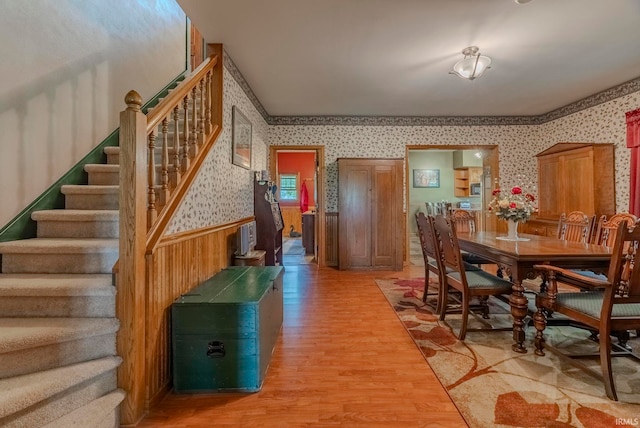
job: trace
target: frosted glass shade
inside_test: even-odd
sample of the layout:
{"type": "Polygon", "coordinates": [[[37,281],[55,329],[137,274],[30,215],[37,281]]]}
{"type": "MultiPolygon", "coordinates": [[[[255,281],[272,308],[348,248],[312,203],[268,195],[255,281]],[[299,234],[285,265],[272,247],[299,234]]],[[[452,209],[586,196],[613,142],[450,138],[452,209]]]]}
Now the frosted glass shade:
{"type": "Polygon", "coordinates": [[[450,73],[454,74],[462,78],[472,80],[482,75],[489,67],[491,63],[491,58],[477,54],[473,56],[468,56],[456,63],[450,73]]]}

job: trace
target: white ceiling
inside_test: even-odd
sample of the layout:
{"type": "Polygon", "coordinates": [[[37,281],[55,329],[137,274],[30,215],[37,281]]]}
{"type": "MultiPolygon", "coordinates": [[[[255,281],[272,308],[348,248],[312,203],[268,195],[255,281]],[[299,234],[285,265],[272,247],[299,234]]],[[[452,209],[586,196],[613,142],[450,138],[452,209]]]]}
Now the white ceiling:
{"type": "Polygon", "coordinates": [[[507,0],[177,0],[208,43],[221,43],[269,115],[274,116],[510,116],[543,114],[640,76],[640,0],[535,0],[523,5],[507,0]],[[493,59],[491,69],[473,82],[448,74],[455,61],[462,58],[461,49],[471,45],[479,46],[481,53],[493,59]]]}

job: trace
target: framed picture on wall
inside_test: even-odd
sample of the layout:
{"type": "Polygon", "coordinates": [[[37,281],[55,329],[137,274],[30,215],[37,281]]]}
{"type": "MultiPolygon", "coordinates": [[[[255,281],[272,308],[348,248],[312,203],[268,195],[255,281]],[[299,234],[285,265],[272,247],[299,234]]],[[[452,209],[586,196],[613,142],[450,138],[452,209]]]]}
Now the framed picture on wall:
{"type": "Polygon", "coordinates": [[[440,180],[439,169],[413,169],[413,188],[440,188],[440,180]]]}
{"type": "Polygon", "coordinates": [[[232,164],[248,169],[251,168],[252,129],[252,124],[244,114],[234,105],[232,108],[232,164]]]}

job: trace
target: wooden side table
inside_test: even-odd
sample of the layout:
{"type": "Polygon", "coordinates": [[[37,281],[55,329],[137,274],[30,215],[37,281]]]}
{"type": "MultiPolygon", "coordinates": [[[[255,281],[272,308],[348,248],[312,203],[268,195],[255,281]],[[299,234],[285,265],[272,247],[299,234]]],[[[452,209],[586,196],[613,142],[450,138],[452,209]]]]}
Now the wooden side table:
{"type": "Polygon", "coordinates": [[[244,255],[234,255],[234,266],[265,266],[265,262],[266,250],[254,250],[248,252],[244,255]]]}

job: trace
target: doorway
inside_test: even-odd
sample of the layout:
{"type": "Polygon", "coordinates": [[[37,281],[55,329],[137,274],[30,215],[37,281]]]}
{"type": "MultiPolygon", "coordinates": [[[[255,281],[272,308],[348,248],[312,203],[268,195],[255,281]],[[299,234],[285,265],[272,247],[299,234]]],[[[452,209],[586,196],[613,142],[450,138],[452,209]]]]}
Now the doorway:
{"type": "Polygon", "coordinates": [[[472,210],[476,215],[479,230],[494,231],[498,226],[495,216],[489,215],[487,207],[491,197],[491,192],[499,181],[499,153],[497,145],[446,145],[418,146],[408,145],[406,149],[405,158],[406,184],[406,222],[405,261],[411,264],[423,265],[423,260],[414,215],[419,211],[427,212],[429,207],[442,207],[472,210]],[[417,180],[426,174],[433,179],[426,182],[417,180]]]}
{"type": "Polygon", "coordinates": [[[312,263],[321,266],[325,266],[324,244],[325,240],[324,233],[324,201],[325,183],[324,146],[270,146],[269,159],[269,168],[272,179],[278,187],[279,200],[284,223],[283,234],[283,246],[284,264],[305,264],[312,263]]]}

